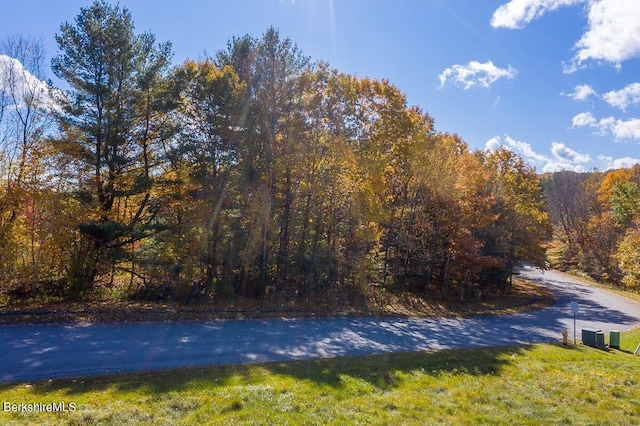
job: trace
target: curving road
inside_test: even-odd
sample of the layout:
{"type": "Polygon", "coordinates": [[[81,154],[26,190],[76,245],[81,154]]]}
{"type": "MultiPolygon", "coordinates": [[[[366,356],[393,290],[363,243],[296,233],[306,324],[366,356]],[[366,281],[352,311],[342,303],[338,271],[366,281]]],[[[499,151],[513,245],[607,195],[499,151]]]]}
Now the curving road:
{"type": "Polygon", "coordinates": [[[176,323],[120,323],[116,324],[0,326],[0,382],[17,382],[53,378],[95,375],[127,371],[149,370],[189,366],[328,357],[393,352],[488,346],[496,346],[553,341],[560,340],[563,328],[573,332],[573,315],[570,308],[571,302],[578,302],[577,326],[578,340],[581,328],[598,328],[607,333],[612,329],[621,331],[640,326],[640,304],[601,289],[587,286],[564,275],[550,271],[544,273],[532,267],[525,267],[520,271],[524,277],[549,287],[556,297],[554,306],[528,313],[493,317],[466,318],[392,319],[358,318],[234,320],[176,323]]]}

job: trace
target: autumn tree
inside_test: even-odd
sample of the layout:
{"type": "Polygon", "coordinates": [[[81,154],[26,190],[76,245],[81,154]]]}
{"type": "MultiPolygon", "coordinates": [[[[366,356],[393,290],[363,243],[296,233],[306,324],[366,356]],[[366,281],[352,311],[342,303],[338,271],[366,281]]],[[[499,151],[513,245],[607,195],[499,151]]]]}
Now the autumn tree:
{"type": "Polygon", "coordinates": [[[597,196],[591,189],[590,175],[586,173],[576,173],[569,170],[545,175],[541,179],[550,219],[554,226],[554,238],[549,247],[549,259],[553,267],[565,270],[577,268],[581,261],[587,239],[587,229],[590,217],[595,213],[593,209],[598,207],[597,196]]]}
{"type": "Polygon", "coordinates": [[[45,54],[42,41],[28,36],[9,36],[0,45],[0,262],[7,285],[15,279],[13,286],[22,291],[35,292],[38,282],[50,272],[45,264],[53,259],[46,259],[46,246],[50,245],[51,233],[56,233],[43,218],[50,215],[50,186],[44,176],[47,171],[46,156],[49,150],[46,137],[52,126],[51,112],[57,108],[52,99],[53,88],[45,82],[45,54]]]}
{"type": "Polygon", "coordinates": [[[247,238],[243,255],[244,261],[244,280],[257,278],[258,291],[264,291],[268,286],[279,285],[286,281],[290,252],[291,211],[293,192],[293,145],[297,126],[300,122],[300,116],[296,114],[301,97],[299,84],[301,74],[309,65],[309,58],[303,55],[294,43],[288,38],[282,38],[276,29],[270,27],[260,39],[248,36],[232,39],[226,49],[218,52],[216,60],[219,67],[232,66],[246,87],[245,102],[241,125],[244,134],[239,135],[240,165],[245,179],[246,201],[244,208],[254,216],[247,224],[247,238]],[[259,258],[258,267],[255,271],[254,257],[259,258]]]}
{"type": "Polygon", "coordinates": [[[300,291],[306,294],[311,290],[325,292],[339,284],[353,285],[366,279],[368,270],[363,252],[367,252],[367,242],[376,237],[369,234],[373,222],[368,214],[370,198],[365,188],[366,180],[361,178],[360,162],[352,146],[353,133],[349,125],[353,103],[358,96],[356,78],[329,68],[327,64],[321,63],[303,74],[301,82],[302,93],[301,106],[302,115],[297,115],[298,145],[292,152],[296,162],[291,164],[293,188],[291,200],[292,216],[290,238],[294,245],[290,252],[289,276],[296,277],[300,291]]]}
{"type": "MultiPolygon", "coordinates": [[[[197,297],[278,297],[337,298],[372,291],[373,287],[465,300],[501,284],[503,290],[516,262],[527,260],[541,264],[548,225],[538,179],[533,170],[511,151],[472,152],[459,135],[436,132],[433,118],[420,108],[408,106],[405,94],[390,82],[341,73],[325,63],[312,63],[291,40],[270,27],[261,37],[235,37],[212,57],[170,68],[171,47],[148,33],[136,34],[129,10],[99,0],[82,10],[73,23],[64,23],[56,37],[59,50],[52,63],[54,73],[72,89],[50,95],[61,105],[50,109],[59,130],[44,137],[41,109],[26,102],[40,97],[23,93],[21,104],[7,90],[0,91],[0,121],[12,114],[22,132],[3,145],[2,170],[7,177],[0,188],[0,225],[20,222],[20,232],[0,233],[0,238],[31,235],[32,247],[14,251],[22,256],[46,253],[46,263],[50,277],[65,277],[72,296],[92,288],[93,284],[129,281],[129,294],[138,297],[176,298],[186,303],[197,297]],[[48,182],[43,181],[36,154],[46,153],[48,182]],[[57,238],[50,238],[55,227],[62,231],[57,238]],[[51,149],[39,150],[45,141],[51,149]]],[[[611,186],[606,202],[629,223],[634,223],[633,187],[611,186]]],[[[5,248],[1,262],[8,264],[5,248]]]]}
{"type": "Polygon", "coordinates": [[[611,208],[611,213],[617,224],[624,225],[628,225],[636,216],[640,215],[640,191],[637,183],[630,181],[617,183],[612,189],[608,202],[611,208]]]}
{"type": "MultiPolygon", "coordinates": [[[[623,275],[617,255],[620,245],[626,234],[632,238],[634,225],[633,219],[637,208],[637,184],[640,180],[634,176],[633,169],[618,169],[591,176],[591,192],[596,195],[599,202],[589,219],[586,243],[584,249],[584,259],[581,265],[581,269],[596,279],[619,285],[623,279],[623,275]]],[[[631,253],[626,248],[624,253],[631,253]]]]}
{"type": "Polygon", "coordinates": [[[551,229],[540,182],[533,168],[525,164],[523,159],[508,149],[500,149],[486,155],[485,164],[491,174],[491,189],[496,198],[490,210],[495,219],[481,231],[484,244],[481,254],[503,260],[503,268],[510,272],[517,262],[528,261],[544,268],[545,252],[543,243],[550,237],[551,229]]]}
{"type": "Polygon", "coordinates": [[[549,258],[554,262],[554,266],[579,270],[596,279],[616,285],[634,286],[635,278],[634,266],[635,246],[640,198],[638,188],[640,181],[640,165],[632,168],[580,174],[563,172],[545,176],[543,180],[551,218],[556,228],[553,241],[549,244],[549,258]]]}
{"type": "Polygon", "coordinates": [[[180,280],[199,282],[202,286],[201,291],[208,293],[216,283],[219,290],[229,291],[234,279],[232,269],[236,231],[240,226],[238,215],[229,214],[235,209],[239,194],[238,173],[241,102],[245,88],[231,66],[220,68],[208,59],[200,62],[189,60],[175,70],[174,79],[180,82],[181,105],[174,115],[181,124],[181,129],[167,151],[163,178],[168,184],[163,193],[167,203],[163,217],[170,230],[169,234],[161,241],[168,245],[158,244],[157,258],[165,260],[170,268],[180,268],[180,280]]]}
{"type": "Polygon", "coordinates": [[[171,131],[165,126],[167,114],[174,108],[172,87],[165,79],[171,55],[170,43],[157,44],[153,35],[147,32],[136,36],[130,11],[96,0],[90,7],[82,8],[74,23],[64,23],[56,37],[60,52],[51,62],[55,75],[71,85],[71,91],[63,97],[64,109],[58,118],[62,136],[57,144],[61,153],[74,161],[79,172],[76,181],[76,199],[84,205],[86,212],[78,226],[78,239],[74,261],[70,264],[69,279],[77,292],[91,285],[98,274],[105,272],[105,266],[112,269],[125,255],[125,250],[159,230],[159,225],[155,219],[160,207],[152,198],[155,171],[158,165],[158,143],[169,137],[171,131]]]}
{"type": "Polygon", "coordinates": [[[640,226],[635,226],[637,227],[629,229],[619,245],[616,255],[619,262],[619,266],[623,273],[622,283],[626,288],[637,291],[640,289],[640,226]]]}
{"type": "Polygon", "coordinates": [[[640,164],[633,168],[620,170],[616,175],[617,180],[604,178],[600,193],[605,202],[610,208],[610,213],[615,223],[624,230],[624,236],[620,237],[616,252],[612,257],[622,273],[621,283],[627,288],[634,290],[640,289],[640,164]]]}

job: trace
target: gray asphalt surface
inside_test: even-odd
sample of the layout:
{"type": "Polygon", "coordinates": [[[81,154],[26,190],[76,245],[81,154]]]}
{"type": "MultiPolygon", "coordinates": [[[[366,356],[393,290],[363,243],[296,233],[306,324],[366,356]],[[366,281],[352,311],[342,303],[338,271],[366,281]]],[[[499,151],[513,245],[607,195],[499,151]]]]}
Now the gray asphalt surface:
{"type": "Polygon", "coordinates": [[[530,313],[495,317],[423,319],[386,319],[364,318],[230,320],[176,323],[123,323],[111,324],[6,326],[0,327],[0,382],[19,382],[53,378],[86,376],[129,371],[150,370],[189,366],[332,357],[380,353],[534,343],[561,340],[561,330],[566,329],[573,338],[573,314],[570,308],[571,302],[577,302],[579,307],[576,323],[578,341],[583,328],[598,328],[607,333],[611,330],[625,330],[640,326],[640,304],[600,289],[587,286],[561,274],[550,271],[544,273],[532,267],[524,267],[520,272],[527,278],[546,286],[554,292],[557,300],[553,306],[530,313]]]}

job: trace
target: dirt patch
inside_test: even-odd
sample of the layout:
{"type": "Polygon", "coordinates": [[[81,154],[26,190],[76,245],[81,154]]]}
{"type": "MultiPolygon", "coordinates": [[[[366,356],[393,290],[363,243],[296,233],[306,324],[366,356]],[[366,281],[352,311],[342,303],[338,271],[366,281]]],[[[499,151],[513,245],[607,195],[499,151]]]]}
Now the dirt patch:
{"type": "Polygon", "coordinates": [[[434,300],[426,300],[413,294],[398,294],[375,291],[368,297],[351,303],[345,303],[344,295],[336,294],[314,298],[294,298],[262,300],[244,299],[210,300],[203,303],[193,304],[140,302],[107,300],[53,301],[43,303],[21,302],[0,308],[0,324],[76,323],[81,322],[99,323],[104,322],[213,320],[218,319],[319,317],[342,316],[410,317],[466,317],[484,315],[496,315],[529,311],[548,306],[553,302],[553,295],[544,288],[520,279],[515,279],[510,293],[505,296],[491,296],[482,301],[464,302],[446,302],[434,300]]]}

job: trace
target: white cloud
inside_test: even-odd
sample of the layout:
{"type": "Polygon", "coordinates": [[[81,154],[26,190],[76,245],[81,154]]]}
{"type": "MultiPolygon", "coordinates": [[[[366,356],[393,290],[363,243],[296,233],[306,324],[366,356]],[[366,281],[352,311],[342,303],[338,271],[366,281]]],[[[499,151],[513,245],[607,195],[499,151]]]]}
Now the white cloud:
{"type": "Polygon", "coordinates": [[[563,161],[567,161],[571,163],[586,163],[591,161],[591,157],[586,154],[582,154],[578,152],[573,150],[562,143],[554,142],[552,144],[551,151],[556,158],[563,161]]]}
{"type": "Polygon", "coordinates": [[[633,83],[620,90],[607,92],[601,97],[610,105],[619,108],[624,111],[631,105],[638,105],[640,102],[640,83],[633,83]]]}
{"type": "Polygon", "coordinates": [[[541,154],[535,151],[528,142],[520,141],[514,139],[508,135],[504,135],[504,139],[499,136],[494,137],[488,140],[485,145],[485,151],[491,152],[503,147],[512,151],[520,155],[526,162],[541,167],[543,173],[567,170],[578,172],[586,172],[587,168],[583,164],[593,161],[590,156],[586,154],[582,154],[558,142],[553,142],[551,146],[551,152],[552,156],[541,154]]]}
{"type": "Polygon", "coordinates": [[[517,70],[510,66],[503,68],[496,67],[490,59],[485,63],[481,63],[477,61],[472,61],[465,65],[454,65],[446,69],[439,75],[440,87],[443,88],[449,80],[453,80],[455,83],[460,84],[467,90],[475,86],[481,86],[487,88],[501,78],[512,79],[517,75],[517,70]]]}
{"type": "Polygon", "coordinates": [[[566,95],[577,101],[585,101],[591,96],[596,96],[596,91],[592,87],[587,84],[584,84],[576,86],[573,93],[566,95]]]}
{"type": "Polygon", "coordinates": [[[588,29],[582,36],[575,46],[578,50],[574,58],[574,65],[579,66],[587,60],[606,61],[620,66],[622,62],[640,55],[640,9],[637,0],[589,0],[590,8],[588,16],[588,29]]]}
{"type": "Polygon", "coordinates": [[[617,169],[624,168],[630,168],[637,164],[640,164],[640,159],[636,158],[626,157],[615,159],[609,156],[600,155],[598,158],[601,162],[605,164],[605,170],[617,169]]]}
{"type": "Polygon", "coordinates": [[[607,169],[609,165],[611,165],[613,161],[613,158],[610,156],[606,156],[602,154],[601,153],[598,157],[598,160],[602,163],[606,164],[608,166],[604,169],[607,169]]]}
{"type": "Polygon", "coordinates": [[[576,4],[582,3],[586,0],[512,0],[500,6],[494,13],[491,20],[491,25],[495,28],[500,28],[519,29],[523,28],[532,21],[539,18],[547,12],[553,11],[563,6],[570,6],[576,4]]]}
{"type": "Polygon", "coordinates": [[[573,117],[572,122],[572,128],[579,127],[584,127],[596,125],[597,121],[594,115],[590,112],[584,112],[580,113],[573,117]]]}
{"type": "Polygon", "coordinates": [[[38,107],[47,106],[54,109],[60,109],[50,97],[50,88],[47,83],[40,80],[23,67],[23,65],[16,59],[6,55],[0,55],[0,93],[4,92],[6,96],[10,99],[14,107],[19,108],[23,108],[28,100],[32,105],[38,107]]]}
{"type": "Polygon", "coordinates": [[[496,136],[488,140],[485,145],[485,151],[493,152],[502,147],[506,148],[520,155],[528,162],[536,164],[541,164],[549,161],[549,158],[534,151],[530,144],[526,142],[516,140],[508,135],[504,135],[504,143],[500,136],[496,136]]]}
{"type": "Polygon", "coordinates": [[[577,52],[569,64],[565,64],[564,71],[568,73],[574,72],[579,69],[588,61],[605,61],[620,67],[622,62],[632,58],[640,56],[640,10],[637,0],[512,0],[496,8],[491,20],[491,25],[496,28],[521,29],[534,20],[539,18],[548,12],[552,12],[561,7],[584,4],[588,10],[586,29],[574,46],[577,52]]]}
{"type": "Polygon", "coordinates": [[[539,163],[544,162],[549,160],[546,156],[539,154],[534,151],[529,143],[522,141],[518,141],[514,139],[507,135],[505,135],[505,140],[510,148],[519,153],[526,159],[535,163],[539,163]]]}
{"type": "Polygon", "coordinates": [[[617,119],[613,117],[606,117],[599,120],[590,112],[585,112],[574,116],[572,122],[572,128],[579,127],[588,127],[596,129],[600,135],[612,134],[617,140],[626,139],[640,140],[640,118],[632,118],[628,120],[617,119]]]}
{"type": "Polygon", "coordinates": [[[488,140],[485,145],[485,151],[492,152],[497,151],[502,145],[500,141],[500,137],[496,136],[488,140]]]}
{"type": "Polygon", "coordinates": [[[640,119],[636,118],[624,121],[622,120],[617,120],[613,126],[611,130],[614,135],[616,139],[629,139],[640,140],[640,119]]]}
{"type": "Polygon", "coordinates": [[[588,171],[583,164],[586,163],[591,162],[591,157],[586,154],[582,154],[566,146],[565,144],[557,142],[552,142],[551,149],[554,159],[549,159],[543,167],[543,173],[563,171],[566,170],[582,173],[588,171]]]}
{"type": "Polygon", "coordinates": [[[616,120],[614,117],[610,117],[602,118],[599,120],[590,112],[584,112],[580,113],[573,117],[572,122],[571,128],[582,127],[588,127],[596,129],[598,134],[603,135],[610,133],[616,124],[616,120]]]}
{"type": "Polygon", "coordinates": [[[619,158],[614,160],[612,164],[612,167],[616,169],[623,168],[630,168],[637,164],[640,164],[640,159],[636,158],[624,157],[623,158],[619,158]]]}
{"type": "Polygon", "coordinates": [[[579,173],[583,173],[588,170],[582,165],[578,165],[564,162],[550,162],[545,164],[542,170],[544,174],[545,173],[550,173],[564,171],[573,171],[579,173]]]}

